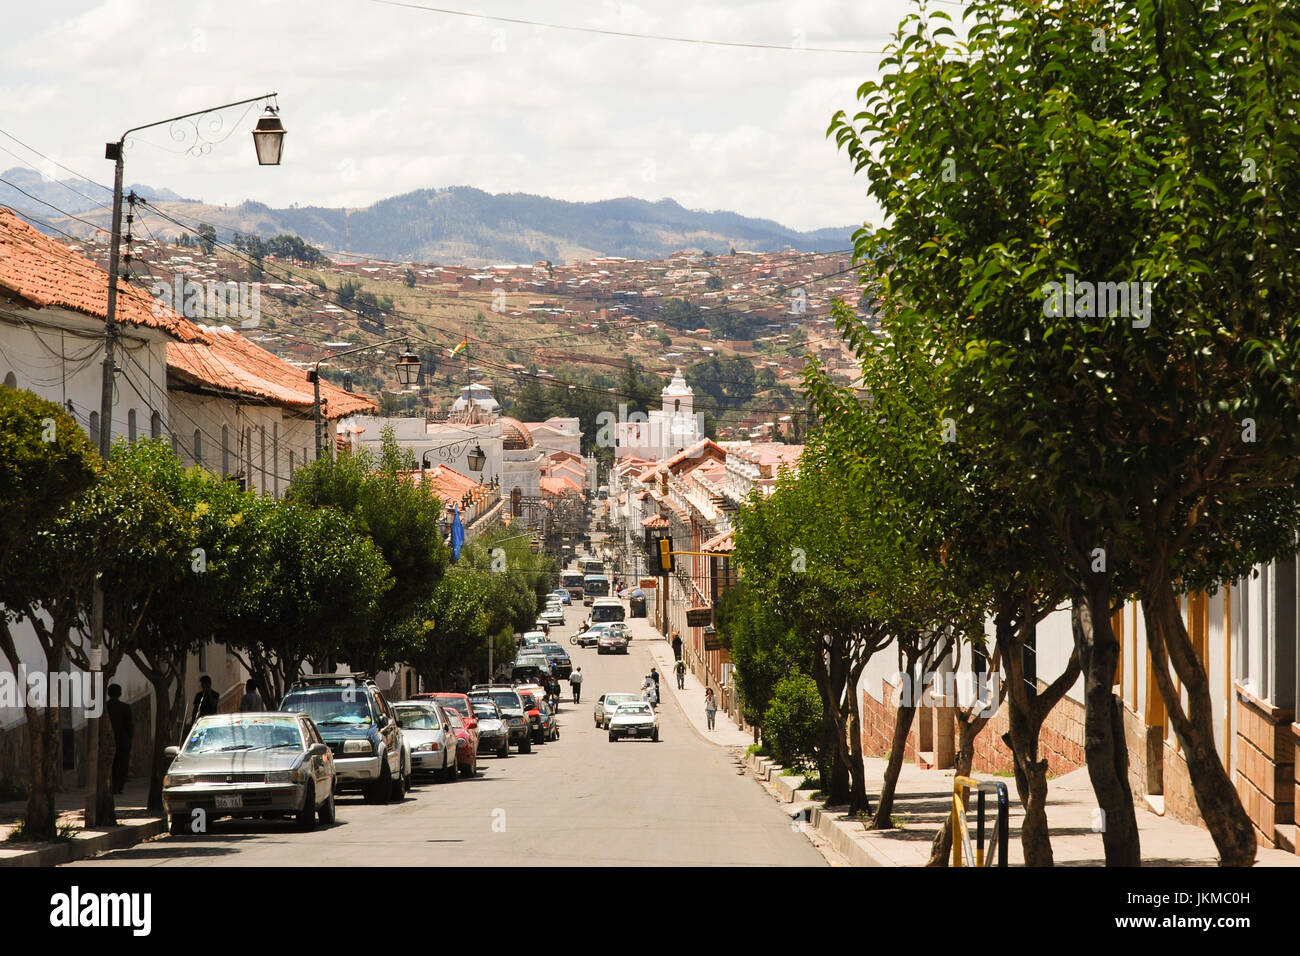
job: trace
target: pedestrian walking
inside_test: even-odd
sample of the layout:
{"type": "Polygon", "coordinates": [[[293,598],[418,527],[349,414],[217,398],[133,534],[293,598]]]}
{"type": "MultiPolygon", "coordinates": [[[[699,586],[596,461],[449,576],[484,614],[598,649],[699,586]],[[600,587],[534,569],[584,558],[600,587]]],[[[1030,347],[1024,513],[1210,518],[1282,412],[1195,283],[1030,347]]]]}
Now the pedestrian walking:
{"type": "Polygon", "coordinates": [[[712,687],[706,689],[705,704],[705,710],[708,728],[710,730],[715,730],[715,720],[717,708],[717,702],[712,687]]]}
{"type": "Polygon", "coordinates": [[[678,630],[674,626],[672,633],[671,645],[673,650],[675,660],[681,661],[682,657],[682,642],[678,630]]]}
{"type": "Polygon", "coordinates": [[[209,675],[204,674],[200,678],[200,691],[195,695],[190,714],[190,728],[201,717],[217,714],[220,701],[220,698],[216,691],[212,689],[212,682],[209,675]]]}
{"type": "Polygon", "coordinates": [[[260,694],[257,690],[255,680],[251,678],[246,681],[245,692],[241,700],[239,707],[240,712],[258,712],[266,710],[265,704],[260,694]]]}
{"type": "Polygon", "coordinates": [[[123,793],[129,769],[133,735],[133,717],[130,707],[121,700],[122,689],[119,684],[113,683],[107,687],[108,700],[105,706],[114,737],[114,753],[111,773],[113,794],[123,793]]]}
{"type": "Polygon", "coordinates": [[[683,660],[678,659],[675,665],[675,669],[677,680],[677,684],[678,688],[684,690],[684,679],[686,670],[686,666],[683,660]]]}
{"type": "Polygon", "coordinates": [[[570,676],[569,680],[571,687],[573,700],[576,705],[580,702],[580,694],[583,677],[580,666],[574,669],[570,676]]]}

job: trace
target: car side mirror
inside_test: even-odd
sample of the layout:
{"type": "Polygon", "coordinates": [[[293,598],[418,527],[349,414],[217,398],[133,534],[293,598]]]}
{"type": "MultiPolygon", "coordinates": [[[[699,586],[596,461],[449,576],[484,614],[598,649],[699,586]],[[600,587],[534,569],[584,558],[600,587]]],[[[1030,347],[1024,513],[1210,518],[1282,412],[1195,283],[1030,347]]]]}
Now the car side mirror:
{"type": "Polygon", "coordinates": [[[322,743],[314,743],[309,748],[307,752],[307,756],[312,757],[318,757],[325,756],[329,751],[328,746],[322,743]]]}
{"type": "Polygon", "coordinates": [[[478,721],[476,720],[469,720],[466,725],[468,729],[474,729],[477,727],[478,721]]]}
{"type": "Polygon", "coordinates": [[[390,723],[390,718],[386,715],[379,715],[378,726],[381,728],[386,728],[390,723]]]}
{"type": "Polygon", "coordinates": [[[164,749],[164,756],[170,758],[176,758],[180,753],[180,746],[169,746],[164,749]]]}

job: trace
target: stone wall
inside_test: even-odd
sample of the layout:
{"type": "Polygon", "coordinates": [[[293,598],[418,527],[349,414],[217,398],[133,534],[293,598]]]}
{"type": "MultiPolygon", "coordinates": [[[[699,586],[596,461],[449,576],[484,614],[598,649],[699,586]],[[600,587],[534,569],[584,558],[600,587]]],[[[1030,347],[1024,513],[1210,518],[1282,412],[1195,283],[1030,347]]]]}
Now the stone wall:
{"type": "Polygon", "coordinates": [[[1256,828],[1256,835],[1261,845],[1288,850],[1295,850],[1295,806],[1296,796],[1295,775],[1296,747],[1291,727],[1295,717],[1294,710],[1274,707],[1256,698],[1237,683],[1237,791],[1256,828]]]}

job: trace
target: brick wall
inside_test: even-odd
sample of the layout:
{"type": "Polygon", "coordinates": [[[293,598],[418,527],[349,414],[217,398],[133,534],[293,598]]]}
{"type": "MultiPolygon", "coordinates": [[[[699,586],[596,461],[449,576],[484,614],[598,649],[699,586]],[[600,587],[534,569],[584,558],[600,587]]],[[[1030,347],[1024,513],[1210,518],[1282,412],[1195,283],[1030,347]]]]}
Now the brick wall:
{"type": "Polygon", "coordinates": [[[1294,814],[1296,797],[1295,774],[1296,746],[1291,726],[1295,716],[1294,710],[1274,707],[1256,698],[1237,683],[1236,687],[1237,727],[1237,791],[1256,828],[1256,836],[1262,846],[1295,850],[1294,814]]]}
{"type": "MultiPolygon", "coordinates": [[[[1044,723],[1040,733],[1040,753],[1048,762],[1049,773],[1059,776],[1084,766],[1082,706],[1066,697],[1057,704],[1044,723]]],[[[864,753],[869,756],[882,757],[890,750],[897,708],[893,702],[897,693],[896,685],[882,679],[882,699],[878,701],[869,693],[863,692],[862,715],[862,733],[864,753]]],[[[1009,729],[1007,709],[1005,703],[976,738],[973,770],[984,773],[1012,771],[1013,763],[1011,751],[1000,738],[1009,729]]],[[[917,756],[917,744],[920,728],[914,723],[906,748],[906,759],[915,760],[917,756]]],[[[936,709],[919,708],[916,722],[926,717],[932,719],[936,709]]]]}

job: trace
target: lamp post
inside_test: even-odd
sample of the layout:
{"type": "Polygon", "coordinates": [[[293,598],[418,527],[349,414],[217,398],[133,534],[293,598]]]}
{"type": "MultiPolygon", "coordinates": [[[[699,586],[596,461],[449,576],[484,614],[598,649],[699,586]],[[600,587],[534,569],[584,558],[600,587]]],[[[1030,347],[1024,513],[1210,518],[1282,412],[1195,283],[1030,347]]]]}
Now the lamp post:
{"type": "MultiPolygon", "coordinates": [[[[425,450],[421,457],[421,471],[427,467],[429,455],[436,451],[441,451],[449,448],[454,450],[442,456],[445,460],[458,458],[475,438],[471,436],[464,439],[442,444],[425,450]]],[[[475,441],[475,447],[469,451],[467,458],[468,467],[473,471],[482,472],[486,462],[486,456],[479,443],[475,441]]]]}
{"type": "MultiPolygon", "coordinates": [[[[105,355],[102,365],[101,400],[97,444],[102,457],[107,458],[111,450],[116,338],[119,334],[116,313],[123,194],[124,156],[127,137],[136,132],[155,127],[190,121],[197,139],[186,151],[203,153],[210,149],[211,143],[206,141],[195,119],[237,106],[262,102],[268,103],[266,113],[253,133],[259,165],[278,165],[282,155],[285,131],[277,116],[276,93],[268,94],[177,116],[127,129],[117,141],[105,144],[105,158],[115,162],[110,249],[108,294],[105,318],[105,355]]],[[[88,742],[85,824],[88,828],[116,824],[112,793],[100,788],[99,774],[100,717],[88,717],[88,742]]],[[[100,686],[103,651],[103,594],[97,574],[92,595],[93,604],[91,646],[88,657],[93,685],[100,686]]],[[[218,129],[220,117],[214,117],[218,129]]]]}
{"type": "MultiPolygon", "coordinates": [[[[308,377],[314,386],[314,416],[316,455],[317,459],[321,458],[323,445],[322,420],[319,366],[331,359],[408,340],[405,336],[382,342],[357,347],[340,352],[332,353],[316,361],[308,377]]],[[[408,387],[416,383],[421,369],[421,362],[418,356],[408,349],[401,354],[395,366],[401,384],[408,387]]]]}

